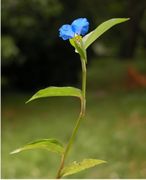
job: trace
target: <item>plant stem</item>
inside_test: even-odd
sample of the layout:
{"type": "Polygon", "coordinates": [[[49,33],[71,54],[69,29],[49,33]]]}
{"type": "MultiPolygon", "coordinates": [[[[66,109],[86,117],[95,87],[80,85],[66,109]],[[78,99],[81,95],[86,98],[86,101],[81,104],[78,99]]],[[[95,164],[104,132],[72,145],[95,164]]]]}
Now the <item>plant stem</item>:
{"type": "Polygon", "coordinates": [[[61,159],[61,161],[58,171],[56,178],[56,179],[60,179],[62,175],[61,176],[61,172],[64,166],[65,160],[72,145],[78,130],[80,126],[81,121],[85,115],[86,105],[86,61],[83,59],[81,59],[82,71],[82,92],[81,107],[79,116],[77,120],[74,128],[72,132],[72,134],[66,147],[61,159]]]}

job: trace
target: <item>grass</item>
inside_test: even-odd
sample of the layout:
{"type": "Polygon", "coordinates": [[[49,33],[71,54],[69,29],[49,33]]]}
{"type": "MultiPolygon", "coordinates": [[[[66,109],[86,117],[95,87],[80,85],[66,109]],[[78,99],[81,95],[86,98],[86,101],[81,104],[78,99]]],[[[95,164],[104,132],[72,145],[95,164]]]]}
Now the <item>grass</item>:
{"type": "MultiPolygon", "coordinates": [[[[113,73],[112,77],[105,75],[100,69],[100,68],[107,69],[111,68],[107,62],[105,64],[100,61],[96,62],[93,62],[93,66],[89,69],[88,78],[89,76],[88,85],[87,112],[86,118],[82,123],[81,127],[73,147],[68,158],[67,163],[74,161],[80,161],[85,158],[95,158],[105,160],[109,163],[93,168],[68,177],[69,178],[146,178],[146,158],[145,154],[146,150],[146,145],[145,141],[146,135],[146,94],[144,89],[130,90],[117,90],[111,91],[109,83],[106,90],[106,83],[111,77],[111,82],[116,82],[121,75],[123,71],[117,71],[125,66],[119,64],[115,67],[119,67],[113,73]],[[95,63],[96,65],[98,74],[100,70],[100,75],[93,77],[95,74],[95,63]],[[96,88],[95,81],[97,84],[97,91],[96,88]],[[117,76],[113,76],[115,72],[117,76]]],[[[67,141],[79,112],[79,99],[69,97],[61,98],[63,97],[37,100],[29,104],[25,105],[24,103],[30,96],[29,94],[11,93],[3,97],[2,102],[2,178],[50,178],[54,178],[59,164],[59,156],[49,152],[41,150],[23,152],[15,155],[8,155],[11,151],[33,140],[44,138],[54,138],[58,139],[65,144],[67,141]]]]}

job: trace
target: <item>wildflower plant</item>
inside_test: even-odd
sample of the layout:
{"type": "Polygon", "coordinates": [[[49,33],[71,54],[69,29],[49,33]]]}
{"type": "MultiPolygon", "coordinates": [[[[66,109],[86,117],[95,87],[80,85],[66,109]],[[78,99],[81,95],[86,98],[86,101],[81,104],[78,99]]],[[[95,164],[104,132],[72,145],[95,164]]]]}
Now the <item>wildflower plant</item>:
{"type": "Polygon", "coordinates": [[[65,161],[72,146],[81,123],[84,119],[86,110],[86,75],[87,69],[86,71],[87,59],[87,48],[98,38],[105,32],[113,26],[126,21],[130,18],[116,18],[108,20],[101,24],[94,30],[87,34],[89,27],[89,21],[85,18],[79,18],[75,20],[70,24],[66,24],[60,27],[59,32],[59,36],[64,40],[69,40],[70,44],[75,48],[75,52],[79,54],[81,62],[82,74],[82,84],[80,89],[73,87],[50,87],[40,90],[29,99],[26,103],[27,103],[36,99],[54,96],[73,96],[79,98],[81,106],[79,115],[76,121],[76,123],[68,142],[66,145],[62,145],[58,140],[54,139],[43,139],[37,140],[26,145],[10,153],[13,154],[18,153],[26,150],[35,149],[44,149],[58,154],[61,156],[60,160],[60,164],[55,178],[62,178],[62,177],[77,173],[83,170],[106,162],[107,161],[96,159],[85,159],[79,163],[75,161],[68,165],[65,165],[65,161]]]}

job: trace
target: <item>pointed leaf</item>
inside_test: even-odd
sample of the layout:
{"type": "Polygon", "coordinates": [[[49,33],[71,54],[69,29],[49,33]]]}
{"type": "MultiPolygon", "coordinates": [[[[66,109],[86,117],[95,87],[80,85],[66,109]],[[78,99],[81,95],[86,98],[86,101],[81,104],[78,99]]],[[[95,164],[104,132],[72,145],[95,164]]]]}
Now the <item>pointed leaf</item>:
{"type": "Polygon", "coordinates": [[[94,159],[85,159],[81,162],[74,162],[68,166],[63,168],[62,173],[61,171],[61,176],[66,176],[77,173],[81,171],[95,166],[103,163],[106,163],[106,161],[94,159]]]}
{"type": "Polygon", "coordinates": [[[39,149],[43,149],[53,152],[60,154],[62,154],[64,151],[63,145],[61,143],[54,139],[40,139],[42,140],[38,140],[25,145],[22,147],[11,152],[10,154],[13,154],[21,152],[26,150],[39,149]]]}
{"type": "Polygon", "coordinates": [[[99,25],[96,29],[89,33],[85,36],[83,38],[84,46],[86,50],[98,37],[99,37],[105,32],[109,29],[115,25],[126,21],[130,19],[128,18],[114,18],[112,19],[111,19],[107,21],[106,21],[99,25]]]}
{"type": "Polygon", "coordinates": [[[82,98],[82,94],[80,89],[72,87],[50,87],[40,90],[29,99],[26,103],[27,103],[33,100],[40,98],[55,96],[72,96],[77,97],[81,99],[82,98]]]}

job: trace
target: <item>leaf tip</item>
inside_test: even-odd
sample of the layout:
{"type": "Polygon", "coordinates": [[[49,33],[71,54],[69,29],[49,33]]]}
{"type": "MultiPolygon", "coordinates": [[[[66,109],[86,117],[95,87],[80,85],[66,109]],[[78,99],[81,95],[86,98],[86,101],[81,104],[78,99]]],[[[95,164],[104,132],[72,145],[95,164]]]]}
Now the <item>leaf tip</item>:
{"type": "Polygon", "coordinates": [[[109,163],[107,161],[103,160],[102,159],[101,163],[109,163]]]}
{"type": "Polygon", "coordinates": [[[20,152],[20,149],[17,149],[11,152],[10,151],[10,155],[15,154],[20,152]]]}
{"type": "Polygon", "coordinates": [[[125,18],[125,22],[126,21],[130,20],[130,18],[125,18]]]}
{"type": "Polygon", "coordinates": [[[31,101],[29,100],[24,103],[27,104],[31,101]]]}
{"type": "Polygon", "coordinates": [[[30,99],[25,102],[25,104],[27,104],[33,100],[35,98],[31,97],[30,99]]]}

